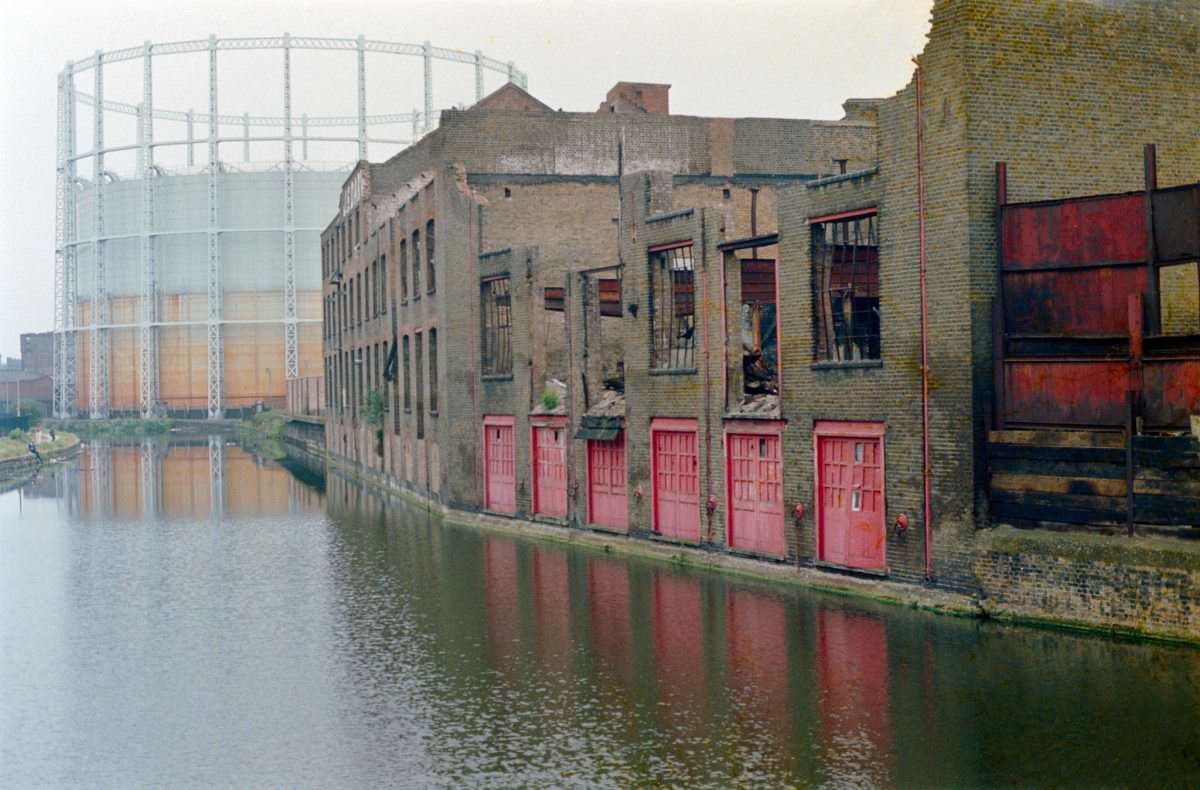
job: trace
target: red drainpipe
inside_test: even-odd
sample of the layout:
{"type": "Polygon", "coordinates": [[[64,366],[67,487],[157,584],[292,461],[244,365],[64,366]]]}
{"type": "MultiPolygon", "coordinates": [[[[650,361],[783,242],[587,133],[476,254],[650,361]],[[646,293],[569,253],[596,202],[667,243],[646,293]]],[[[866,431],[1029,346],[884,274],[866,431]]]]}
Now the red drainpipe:
{"type": "Polygon", "coordinates": [[[918,200],[921,337],[923,478],[924,500],[924,545],[925,579],[928,583],[932,579],[931,546],[932,524],[929,401],[928,318],[927,305],[925,211],[923,116],[923,92],[922,67],[919,59],[915,57],[911,61],[916,65],[915,80],[916,84],[918,200]]]}

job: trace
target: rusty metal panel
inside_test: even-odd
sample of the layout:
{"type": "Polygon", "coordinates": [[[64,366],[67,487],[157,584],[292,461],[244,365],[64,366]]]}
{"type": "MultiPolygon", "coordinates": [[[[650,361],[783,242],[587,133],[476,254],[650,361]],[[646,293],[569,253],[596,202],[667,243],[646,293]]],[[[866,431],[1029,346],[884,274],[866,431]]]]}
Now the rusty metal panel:
{"type": "Polygon", "coordinates": [[[1143,375],[1143,416],[1147,426],[1185,428],[1189,425],[1189,415],[1200,414],[1200,358],[1161,360],[1148,359],[1144,362],[1143,375]]]}
{"type": "Polygon", "coordinates": [[[1128,360],[1027,360],[1005,362],[1006,421],[1012,423],[1118,427],[1124,424],[1125,392],[1129,384],[1128,360]]]}
{"type": "Polygon", "coordinates": [[[1145,290],[1147,279],[1145,266],[1125,266],[1051,272],[1039,271],[1006,272],[1003,277],[1005,322],[1006,333],[1012,335],[1124,334],[1128,332],[1127,296],[1131,293],[1140,293],[1145,290]]]}
{"type": "Polygon", "coordinates": [[[1161,262],[1179,261],[1200,258],[1200,183],[1182,187],[1160,190],[1153,193],[1154,231],[1157,260],[1161,262]]]}
{"type": "Polygon", "coordinates": [[[1002,208],[1001,229],[1003,263],[1005,271],[1104,263],[1128,263],[1146,260],[1146,218],[1143,192],[1130,194],[1089,197],[1043,203],[1009,205],[1002,208]]]}

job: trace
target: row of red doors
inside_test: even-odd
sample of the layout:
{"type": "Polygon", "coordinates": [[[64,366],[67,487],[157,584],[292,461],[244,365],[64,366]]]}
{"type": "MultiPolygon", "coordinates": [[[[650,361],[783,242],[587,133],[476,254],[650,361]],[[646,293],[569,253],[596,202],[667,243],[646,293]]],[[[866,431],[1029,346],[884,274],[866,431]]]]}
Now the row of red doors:
{"type": "MultiPolygon", "coordinates": [[[[882,424],[820,422],[816,423],[818,558],[833,565],[881,571],[885,566],[882,424]]],[[[765,423],[726,435],[726,481],[729,494],[728,540],[731,547],[753,553],[782,556],[786,553],[781,425],[765,423]]],[[[697,425],[694,419],[656,419],[651,425],[652,528],[657,534],[680,541],[699,542],[702,535],[697,425]]],[[[622,531],[629,529],[624,434],[613,439],[588,441],[588,520],[592,525],[622,531]]],[[[555,418],[533,425],[533,513],[562,519],[567,513],[566,418],[555,418]]],[[[485,509],[515,514],[516,504],[512,417],[489,417],[484,420],[485,509]]]]}

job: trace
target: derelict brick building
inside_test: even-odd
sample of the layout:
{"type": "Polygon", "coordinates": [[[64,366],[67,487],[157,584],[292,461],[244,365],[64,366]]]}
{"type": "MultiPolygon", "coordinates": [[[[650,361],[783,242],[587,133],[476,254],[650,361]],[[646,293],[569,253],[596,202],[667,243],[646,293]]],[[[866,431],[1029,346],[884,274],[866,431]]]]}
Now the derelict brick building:
{"type": "MultiPolygon", "coordinates": [[[[1200,522],[1200,452],[1187,424],[1200,410],[1200,215],[1196,211],[1200,165],[1200,11],[1192,2],[1065,3],[940,0],[912,83],[892,98],[848,101],[843,122],[677,118],[643,111],[661,101],[655,86],[615,88],[597,114],[554,113],[512,87],[444,120],[441,130],[384,165],[360,166],[374,184],[361,201],[382,207],[361,240],[328,259],[326,313],[347,301],[344,282],[388,255],[375,282],[391,312],[363,330],[327,326],[328,450],[446,504],[950,588],[976,595],[991,611],[1185,635],[1200,634],[1200,564],[1185,542],[1151,549],[1122,535],[1126,527],[1185,535],[1200,522]],[[437,290],[412,282],[414,255],[433,221],[437,290]],[[378,444],[358,411],[372,385],[387,393],[386,428],[378,444]],[[384,227],[404,214],[390,200],[419,206],[400,232],[384,227]]],[[[354,200],[323,237],[336,238],[354,200]]]]}

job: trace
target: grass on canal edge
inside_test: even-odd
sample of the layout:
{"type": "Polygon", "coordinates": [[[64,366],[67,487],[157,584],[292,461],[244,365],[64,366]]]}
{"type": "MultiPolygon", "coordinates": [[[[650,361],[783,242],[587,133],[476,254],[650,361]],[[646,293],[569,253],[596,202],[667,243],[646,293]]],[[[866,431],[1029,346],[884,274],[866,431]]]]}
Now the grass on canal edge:
{"type": "Polygon", "coordinates": [[[138,438],[153,435],[167,434],[172,429],[172,421],[167,418],[144,419],[136,418],[118,418],[102,420],[63,420],[52,423],[59,431],[70,431],[86,437],[108,436],[115,437],[133,437],[138,438]]]}
{"type": "MultiPolygon", "coordinates": [[[[28,434],[15,430],[7,436],[0,438],[0,460],[23,457],[29,454],[27,445],[30,440],[28,434]]],[[[77,441],[77,436],[71,433],[63,431],[58,431],[55,441],[37,444],[38,451],[45,457],[48,453],[68,447],[77,441]]]]}

